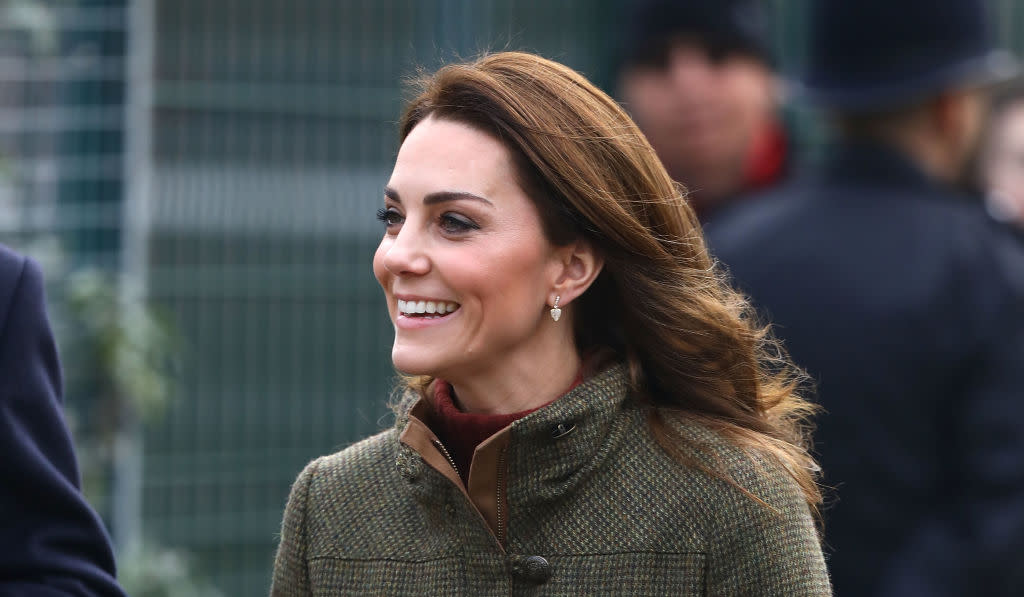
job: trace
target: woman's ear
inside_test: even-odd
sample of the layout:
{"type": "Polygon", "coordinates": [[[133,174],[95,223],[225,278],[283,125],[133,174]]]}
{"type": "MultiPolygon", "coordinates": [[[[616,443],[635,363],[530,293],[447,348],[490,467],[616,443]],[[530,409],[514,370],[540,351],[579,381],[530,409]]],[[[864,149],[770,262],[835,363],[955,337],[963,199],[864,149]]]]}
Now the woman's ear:
{"type": "Polygon", "coordinates": [[[585,292],[594,281],[602,270],[604,262],[603,258],[590,243],[584,240],[580,240],[564,247],[560,247],[556,250],[560,267],[548,298],[549,304],[553,304],[556,296],[560,297],[559,304],[565,306],[585,292]]]}

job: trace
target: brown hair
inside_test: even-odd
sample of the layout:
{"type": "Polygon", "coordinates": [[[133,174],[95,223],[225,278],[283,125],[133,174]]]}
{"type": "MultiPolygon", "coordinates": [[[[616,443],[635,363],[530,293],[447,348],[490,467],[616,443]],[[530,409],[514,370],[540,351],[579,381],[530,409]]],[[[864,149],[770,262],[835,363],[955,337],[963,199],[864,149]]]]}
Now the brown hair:
{"type": "MultiPolygon", "coordinates": [[[[572,69],[529,53],[504,52],[488,55],[470,63],[445,66],[432,76],[419,79],[418,94],[409,104],[399,124],[402,141],[417,124],[429,117],[462,122],[498,138],[512,154],[520,184],[538,207],[547,238],[559,245],[584,237],[604,256],[604,268],[592,286],[575,301],[575,339],[579,351],[608,350],[627,363],[634,392],[652,406],[650,421],[658,442],[674,457],[708,470],[680,446],[681,439],[668,423],[674,418],[694,418],[750,453],[773,455],[797,481],[814,511],[822,499],[816,481],[816,465],[806,449],[807,421],[814,408],[797,394],[804,375],[791,364],[766,328],[759,327],[748,303],[727,284],[709,256],[697,220],[680,187],[672,181],[641,132],[616,102],[572,69]]],[[[422,378],[409,384],[421,391],[430,378],[422,378]]],[[[725,470],[709,470],[712,474],[731,481],[725,470]]]]}

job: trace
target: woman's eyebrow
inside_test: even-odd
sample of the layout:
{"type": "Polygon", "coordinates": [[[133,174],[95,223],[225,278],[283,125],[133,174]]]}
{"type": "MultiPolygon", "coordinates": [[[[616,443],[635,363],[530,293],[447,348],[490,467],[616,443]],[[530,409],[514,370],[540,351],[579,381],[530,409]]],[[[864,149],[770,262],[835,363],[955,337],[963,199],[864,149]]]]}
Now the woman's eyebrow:
{"type": "MultiPolygon", "coordinates": [[[[424,205],[430,205],[459,200],[469,200],[478,201],[493,206],[492,202],[485,198],[475,194],[463,191],[437,191],[426,195],[423,200],[424,205]]],[[[397,191],[390,187],[385,187],[384,192],[385,196],[398,203],[402,202],[397,191]]]]}
{"type": "Polygon", "coordinates": [[[438,192],[430,193],[425,196],[423,200],[424,205],[428,205],[464,199],[482,202],[488,205],[493,205],[488,199],[468,192],[458,191],[440,191],[438,192]]]}

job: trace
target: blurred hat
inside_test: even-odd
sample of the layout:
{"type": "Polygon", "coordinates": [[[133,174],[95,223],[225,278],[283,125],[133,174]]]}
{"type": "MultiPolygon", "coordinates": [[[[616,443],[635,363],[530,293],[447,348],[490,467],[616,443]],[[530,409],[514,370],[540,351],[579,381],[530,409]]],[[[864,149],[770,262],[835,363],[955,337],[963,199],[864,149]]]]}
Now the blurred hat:
{"type": "Polygon", "coordinates": [[[869,111],[905,105],[954,86],[991,83],[1008,78],[1016,72],[1016,63],[1010,54],[995,47],[987,3],[981,0],[819,0],[811,3],[808,57],[799,91],[812,103],[825,108],[847,111],[869,111]]]}
{"type": "Polygon", "coordinates": [[[761,59],[767,64],[772,64],[773,56],[770,47],[769,30],[761,2],[757,0],[627,0],[621,66],[649,63],[657,53],[665,51],[669,42],[678,37],[691,37],[700,43],[709,44],[715,52],[742,52],[761,59]]]}

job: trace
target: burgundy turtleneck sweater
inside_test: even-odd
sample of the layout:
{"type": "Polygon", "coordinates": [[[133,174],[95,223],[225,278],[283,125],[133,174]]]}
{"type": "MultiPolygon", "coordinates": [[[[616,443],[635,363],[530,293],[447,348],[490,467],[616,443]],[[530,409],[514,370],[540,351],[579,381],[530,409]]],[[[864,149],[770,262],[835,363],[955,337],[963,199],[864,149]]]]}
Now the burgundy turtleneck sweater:
{"type": "MultiPolygon", "coordinates": [[[[485,414],[464,412],[455,404],[451,384],[439,379],[434,384],[434,390],[432,402],[433,416],[429,424],[432,431],[436,434],[451,456],[463,483],[468,484],[469,467],[476,447],[488,438],[515,421],[551,403],[550,402],[532,409],[509,414],[485,414]]],[[[582,382],[582,372],[566,392],[570,391],[582,382]]]]}

